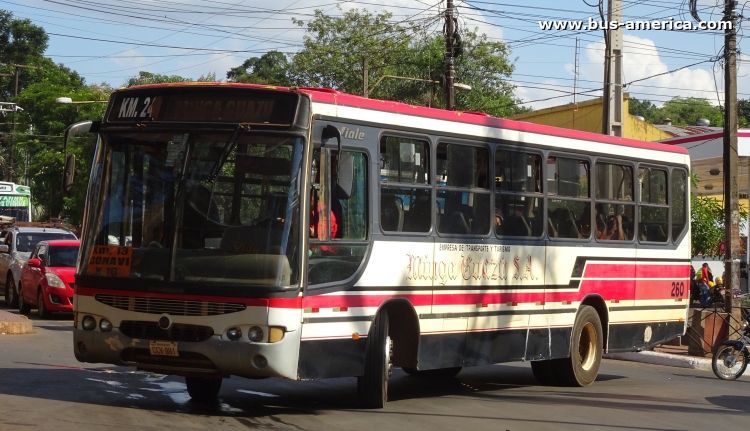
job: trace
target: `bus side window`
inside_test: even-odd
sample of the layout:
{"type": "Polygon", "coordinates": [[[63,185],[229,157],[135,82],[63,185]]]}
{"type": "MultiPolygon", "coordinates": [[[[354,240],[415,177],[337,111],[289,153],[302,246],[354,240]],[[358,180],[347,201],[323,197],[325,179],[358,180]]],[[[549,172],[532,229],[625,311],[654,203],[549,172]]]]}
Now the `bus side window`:
{"type": "Polygon", "coordinates": [[[429,165],[430,159],[428,142],[409,138],[391,137],[382,137],[380,145],[380,227],[383,232],[429,232],[431,227],[432,197],[429,174],[430,170],[429,165]]]}
{"type": "Polygon", "coordinates": [[[595,192],[596,201],[593,227],[597,240],[624,240],[631,241],[634,236],[635,202],[633,198],[633,170],[632,166],[610,163],[596,163],[595,192]]]}
{"type": "Polygon", "coordinates": [[[437,200],[443,203],[443,212],[440,216],[440,223],[437,231],[442,234],[485,235],[490,232],[492,212],[490,208],[489,172],[489,152],[486,148],[466,145],[442,143],[438,145],[436,157],[437,161],[438,183],[437,200]]]}
{"type": "Polygon", "coordinates": [[[669,233],[668,226],[667,184],[667,171],[664,169],[660,169],[648,167],[640,167],[638,171],[638,180],[640,185],[639,214],[638,224],[639,234],[639,240],[645,242],[667,242],[669,233]]]}
{"type": "MultiPolygon", "coordinates": [[[[317,177],[312,180],[311,200],[310,231],[311,235],[308,264],[308,285],[316,285],[345,280],[353,275],[361,264],[367,249],[367,229],[369,217],[367,203],[367,159],[364,153],[356,152],[343,152],[353,163],[353,178],[350,197],[344,196],[337,189],[334,176],[325,173],[332,172],[338,161],[333,155],[326,167],[332,167],[331,171],[324,168],[312,173],[317,177]],[[326,207],[330,208],[328,220],[320,211],[326,207]],[[330,239],[326,239],[325,232],[330,228],[330,239]],[[327,195],[329,202],[323,202],[327,195]]],[[[326,163],[325,154],[321,160],[320,152],[316,151],[313,156],[319,164],[326,163]]]]}
{"type": "Polygon", "coordinates": [[[552,226],[547,229],[554,234],[554,238],[586,239],[591,237],[592,210],[589,190],[590,170],[589,161],[585,160],[552,156],[547,159],[547,174],[548,192],[547,205],[548,217],[552,226]]]}
{"type": "Polygon", "coordinates": [[[672,213],[672,241],[676,241],[684,231],[687,225],[687,219],[689,215],[687,209],[688,198],[687,197],[687,174],[685,170],[681,169],[673,169],[671,177],[671,193],[670,197],[672,213]]]}
{"type": "Polygon", "coordinates": [[[499,149],[495,154],[495,233],[500,236],[531,237],[540,237],[544,230],[544,214],[541,184],[541,155],[537,154],[499,149]]]}

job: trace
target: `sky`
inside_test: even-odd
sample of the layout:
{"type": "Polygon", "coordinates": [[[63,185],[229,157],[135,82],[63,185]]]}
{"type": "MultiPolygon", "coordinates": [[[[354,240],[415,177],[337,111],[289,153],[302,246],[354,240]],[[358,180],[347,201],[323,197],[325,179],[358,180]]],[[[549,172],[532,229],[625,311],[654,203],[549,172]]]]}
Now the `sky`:
{"type": "MultiPolygon", "coordinates": [[[[393,12],[394,22],[412,21],[438,34],[443,30],[441,17],[446,0],[371,0],[367,1],[317,0],[0,0],[0,9],[11,11],[16,18],[26,18],[43,27],[50,37],[46,56],[77,71],[90,83],[107,83],[117,88],[140,71],[197,78],[210,72],[223,79],[229,69],[273,49],[292,54],[301,48],[304,29],[294,24],[291,19],[308,20],[317,9],[331,15],[338,15],[351,8],[393,12]]],[[[574,84],[582,101],[601,94],[604,48],[602,30],[541,30],[538,21],[599,19],[596,4],[582,0],[456,0],[460,28],[476,28],[493,40],[508,44],[515,70],[511,79],[524,106],[539,109],[573,102],[574,84]],[[575,81],[576,37],[579,42],[578,77],[575,81]]],[[[723,45],[723,31],[624,30],[623,73],[627,91],[632,97],[649,100],[658,105],[675,97],[703,97],[716,104],[723,100],[723,67],[717,57],[723,45]]],[[[661,20],[694,21],[687,9],[687,0],[623,0],[625,21],[661,20]]],[[[723,3],[698,0],[698,15],[704,21],[719,21],[723,3]]],[[[738,98],[750,98],[750,62],[740,61],[738,71],[738,98]]],[[[740,53],[746,44],[740,28],[738,42],[740,53]]],[[[750,59],[741,53],[741,61],[750,59]]]]}

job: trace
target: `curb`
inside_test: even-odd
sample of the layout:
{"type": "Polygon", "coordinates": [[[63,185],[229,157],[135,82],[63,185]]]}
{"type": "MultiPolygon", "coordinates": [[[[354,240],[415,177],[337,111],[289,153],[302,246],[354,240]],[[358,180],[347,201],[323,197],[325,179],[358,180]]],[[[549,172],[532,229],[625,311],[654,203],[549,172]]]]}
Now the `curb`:
{"type": "Polygon", "coordinates": [[[28,334],[33,333],[33,323],[26,316],[13,314],[6,311],[0,311],[0,335],[5,334],[28,334]]]}
{"type": "Polygon", "coordinates": [[[621,360],[659,365],[695,369],[711,371],[712,367],[711,359],[691,356],[686,356],[655,352],[651,351],[642,351],[640,352],[634,352],[606,354],[602,357],[609,359],[621,360]]]}

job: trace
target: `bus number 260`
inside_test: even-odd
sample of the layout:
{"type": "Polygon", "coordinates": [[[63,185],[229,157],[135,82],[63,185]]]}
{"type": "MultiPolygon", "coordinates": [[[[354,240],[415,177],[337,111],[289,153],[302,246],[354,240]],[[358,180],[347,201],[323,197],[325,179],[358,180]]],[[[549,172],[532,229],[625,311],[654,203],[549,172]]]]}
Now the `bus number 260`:
{"type": "Polygon", "coordinates": [[[683,297],[684,295],[684,282],[672,282],[671,296],[674,297],[683,297]]]}

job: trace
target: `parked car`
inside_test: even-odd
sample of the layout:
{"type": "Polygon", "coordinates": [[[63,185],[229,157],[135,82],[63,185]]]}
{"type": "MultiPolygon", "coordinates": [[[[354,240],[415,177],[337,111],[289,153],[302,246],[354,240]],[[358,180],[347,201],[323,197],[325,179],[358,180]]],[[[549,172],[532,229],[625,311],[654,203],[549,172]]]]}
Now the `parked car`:
{"type": "Polygon", "coordinates": [[[31,308],[37,308],[40,318],[48,318],[53,311],[73,311],[74,277],[76,263],[80,247],[80,240],[53,240],[51,241],[40,241],[34,248],[27,262],[22,268],[19,285],[19,311],[23,314],[28,314],[31,308]]]}
{"type": "Polygon", "coordinates": [[[39,223],[17,223],[13,225],[4,227],[0,233],[0,283],[4,290],[6,304],[10,307],[18,307],[18,286],[23,265],[28,259],[33,249],[40,241],[62,239],[77,240],[76,235],[66,229],[55,227],[51,224],[39,223]]]}

